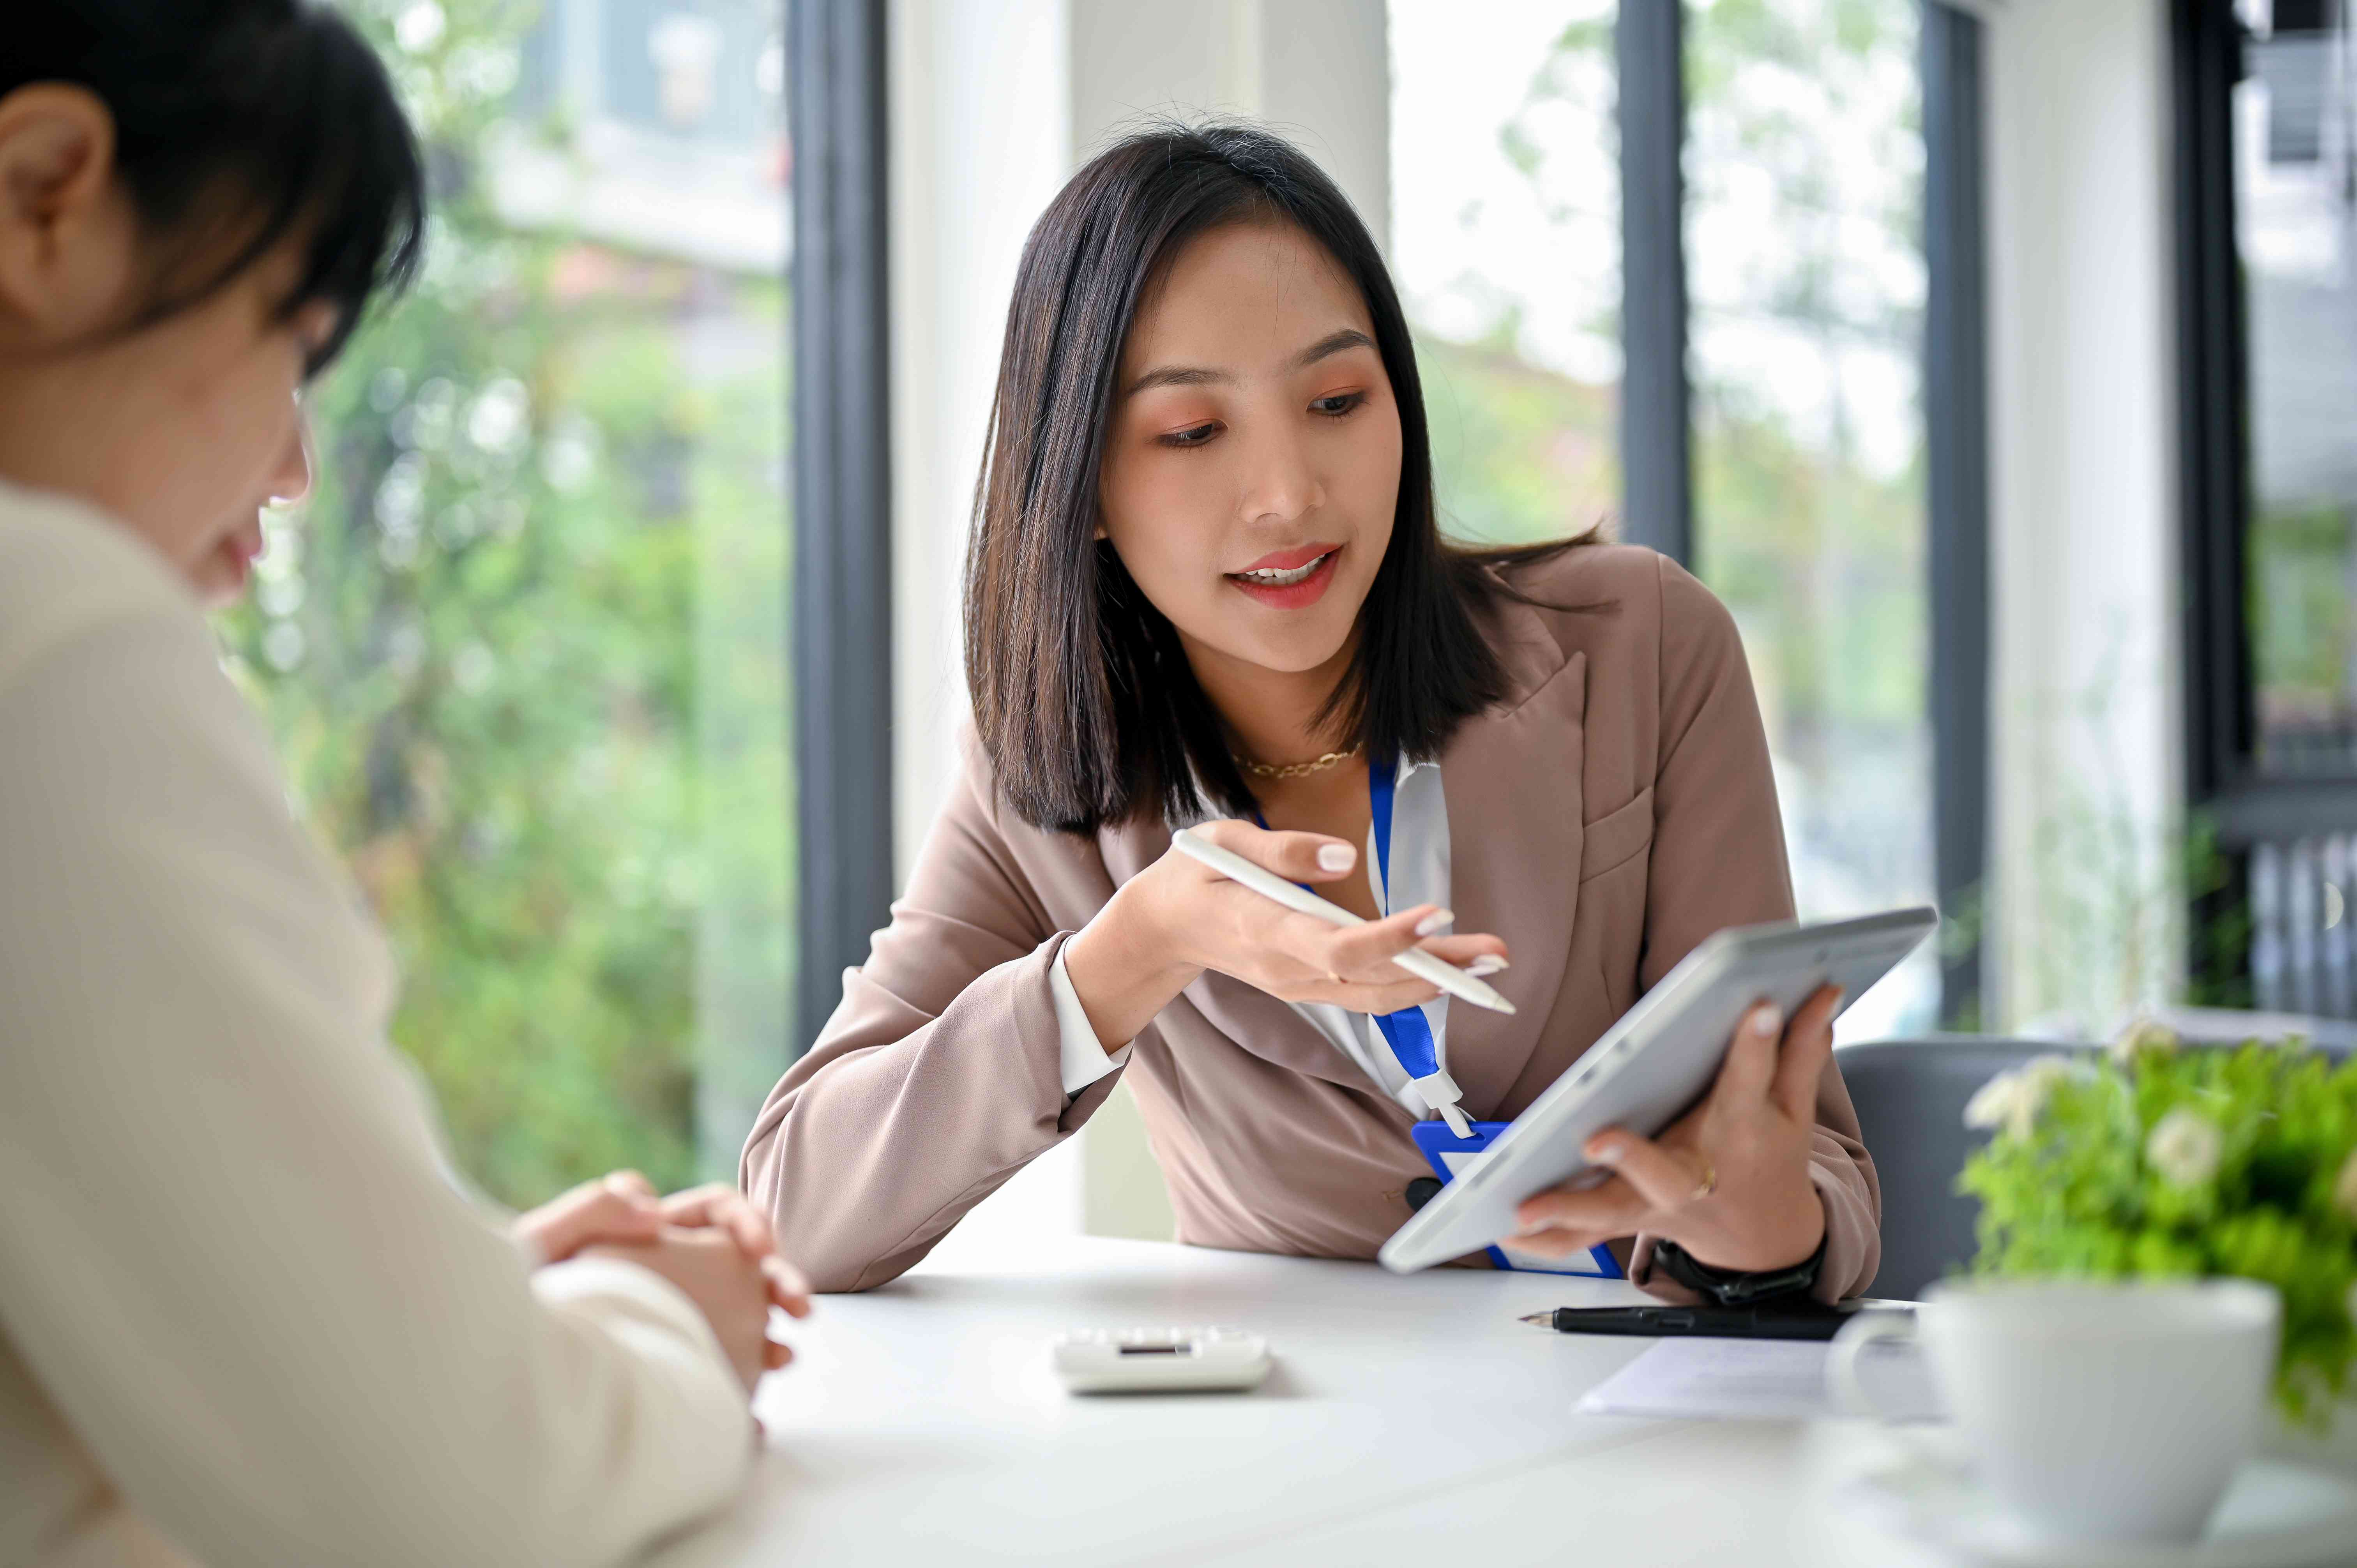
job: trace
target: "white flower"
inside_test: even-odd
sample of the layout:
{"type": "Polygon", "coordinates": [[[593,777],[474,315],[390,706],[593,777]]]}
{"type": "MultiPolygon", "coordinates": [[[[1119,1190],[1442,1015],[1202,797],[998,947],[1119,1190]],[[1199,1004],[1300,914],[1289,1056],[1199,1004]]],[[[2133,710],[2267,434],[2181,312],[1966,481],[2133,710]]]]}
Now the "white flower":
{"type": "Polygon", "coordinates": [[[2029,1123],[2034,1120],[2035,1108],[2025,1103],[2026,1083],[2018,1073],[2007,1071],[1994,1078],[1974,1093],[1964,1111],[1964,1122],[1967,1128],[1985,1130],[2002,1128],[2018,1135],[2027,1132],[2029,1123]]]}
{"type": "Polygon", "coordinates": [[[2147,1161],[2171,1185],[2189,1187],[2206,1183],[2215,1175],[2222,1155],[2223,1135],[2215,1122],[2182,1106],[2167,1113],[2152,1129],[2144,1149],[2147,1161]]]}
{"type": "Polygon", "coordinates": [[[2054,1083],[2074,1072],[2074,1064],[2066,1057],[2045,1055],[2018,1069],[1997,1075],[1975,1092],[1965,1107],[1963,1119],[1968,1129],[1998,1129],[2015,1138],[2027,1138],[2034,1129],[2035,1122],[2054,1083]]]}
{"type": "Polygon", "coordinates": [[[2131,1065],[2140,1053],[2149,1051],[2160,1054],[2173,1054],[2179,1047],[2178,1036],[2168,1026],[2147,1015],[2140,1015],[2129,1022],[2114,1039],[2108,1048],[2111,1058],[2124,1066],[2131,1065]]]}
{"type": "Polygon", "coordinates": [[[2340,1210],[2352,1220],[2357,1220],[2357,1149],[2352,1149],[2340,1170],[2333,1189],[2333,1202],[2340,1210]]]}

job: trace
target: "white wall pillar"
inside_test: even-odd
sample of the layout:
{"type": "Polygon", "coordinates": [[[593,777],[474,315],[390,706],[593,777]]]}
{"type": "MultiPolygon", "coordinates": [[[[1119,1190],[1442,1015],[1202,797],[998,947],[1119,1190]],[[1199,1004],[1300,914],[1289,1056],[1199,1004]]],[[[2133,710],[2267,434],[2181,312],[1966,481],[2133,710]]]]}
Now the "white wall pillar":
{"type": "Polygon", "coordinates": [[[1985,10],[1992,388],[1993,843],[1992,1024],[2068,1016],[2101,1031],[2130,1005],[2159,999],[2182,984],[2181,902],[2174,889],[2182,837],[2171,199],[2167,8],[2154,0],[2014,0],[1985,10]]]}
{"type": "Polygon", "coordinates": [[[893,503],[895,852],[899,880],[903,881],[952,776],[952,732],[968,710],[959,646],[960,573],[1008,300],[1024,237],[1071,170],[1068,16],[1063,0],[895,0],[889,14],[893,503]]]}
{"type": "Polygon", "coordinates": [[[1133,0],[1070,0],[1073,65],[1071,109],[1075,167],[1121,133],[1156,116],[1242,115],[1261,121],[1298,145],[1334,177],[1386,252],[1390,242],[1388,29],[1384,0],[1216,0],[1192,10],[1139,5],[1133,0]]]}
{"type": "MultiPolygon", "coordinates": [[[[980,464],[1005,317],[1022,243],[1034,219],[1070,173],[1068,11],[1062,0],[892,0],[888,16],[890,220],[895,886],[904,882],[953,773],[953,730],[968,711],[960,650],[960,579],[974,482],[980,464]]],[[[1081,1229],[1081,1151],[1068,1144],[1037,1162],[973,1213],[960,1229],[1008,1241],[1081,1229]]]]}

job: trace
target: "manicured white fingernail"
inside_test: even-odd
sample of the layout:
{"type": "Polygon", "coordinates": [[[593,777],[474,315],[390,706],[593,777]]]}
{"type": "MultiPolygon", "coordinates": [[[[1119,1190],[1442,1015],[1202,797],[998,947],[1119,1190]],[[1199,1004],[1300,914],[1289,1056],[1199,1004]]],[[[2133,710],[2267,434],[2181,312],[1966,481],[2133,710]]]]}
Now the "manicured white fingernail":
{"type": "Polygon", "coordinates": [[[1453,922],[1453,912],[1442,908],[1427,916],[1415,926],[1415,930],[1417,937],[1427,937],[1437,934],[1453,922]]]}
{"type": "Polygon", "coordinates": [[[1780,1033],[1784,1019],[1780,1008],[1770,1003],[1763,1003],[1753,1009],[1747,1021],[1747,1026],[1756,1034],[1771,1036],[1780,1033]]]}
{"type": "Polygon", "coordinates": [[[1476,977],[1483,977],[1504,971],[1510,967],[1509,961],[1501,956],[1485,953],[1476,956],[1467,966],[1467,973],[1476,977]]]}
{"type": "Polygon", "coordinates": [[[1317,854],[1318,864],[1322,869],[1332,872],[1349,871],[1355,863],[1356,851],[1349,845],[1337,843],[1321,845],[1317,854]]]}
{"type": "Polygon", "coordinates": [[[1606,1142],[1592,1145],[1586,1151],[1587,1156],[1592,1163],[1608,1166],[1618,1165],[1621,1151],[1618,1143],[1606,1142]]]}

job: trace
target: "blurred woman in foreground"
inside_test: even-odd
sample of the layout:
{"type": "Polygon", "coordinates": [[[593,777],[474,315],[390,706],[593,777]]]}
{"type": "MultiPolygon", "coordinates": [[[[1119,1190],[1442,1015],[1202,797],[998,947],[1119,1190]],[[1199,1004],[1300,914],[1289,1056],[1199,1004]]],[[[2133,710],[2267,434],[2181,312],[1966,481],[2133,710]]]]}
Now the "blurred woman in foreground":
{"type": "Polygon", "coordinates": [[[729,1497],[750,1464],[749,1388],[787,1356],[767,1335],[771,1306],[807,1310],[801,1282],[774,1253],[766,1221],[727,1189],[659,1197],[635,1176],[608,1176],[506,1227],[488,1222],[442,1175],[428,1111],[384,1041],[393,980],[382,938],[286,808],[287,790],[252,714],[221,672],[201,607],[236,595],[263,543],[256,508],[309,484],[298,393],[338,353],[371,297],[414,269],[423,220],[418,154],[380,64],[347,23],[311,0],[23,0],[0,53],[0,1563],[551,1563],[616,1562],[729,1497]]]}

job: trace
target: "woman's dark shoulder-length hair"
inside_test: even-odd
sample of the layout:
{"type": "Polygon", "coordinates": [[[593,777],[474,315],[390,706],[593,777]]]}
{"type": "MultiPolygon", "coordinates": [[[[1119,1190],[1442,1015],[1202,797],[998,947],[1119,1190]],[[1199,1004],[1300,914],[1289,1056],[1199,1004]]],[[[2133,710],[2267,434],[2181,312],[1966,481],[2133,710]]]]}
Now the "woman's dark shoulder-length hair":
{"type": "Polygon", "coordinates": [[[114,121],[114,166],[148,241],[167,265],[126,331],[136,331],[201,302],[291,237],[300,247],[300,270],[279,306],[286,316],[317,300],[337,306],[337,327],[306,368],[315,375],[339,354],[375,296],[404,287],[418,267],[426,196],[418,147],[384,68],[364,38],[329,0],[11,0],[0,57],[0,99],[28,84],[56,82],[84,88],[102,100],[114,121]]]}
{"type": "Polygon", "coordinates": [[[1398,407],[1404,445],[1392,539],[1365,602],[1355,659],[1329,714],[1374,755],[1433,756],[1465,719],[1504,695],[1505,676],[1483,621],[1507,590],[1488,568],[1555,553],[1577,540],[1519,550],[1472,552],[1450,548],[1437,531],[1426,421],[1408,327],[1376,245],[1345,197],[1312,161],[1280,137],[1247,125],[1165,125],[1123,139],[1081,170],[1050,204],[1026,242],[1010,305],[966,571],[964,652],[978,735],[1008,804],[1033,826],[1083,833],[1148,813],[1178,818],[1197,808],[1197,778],[1219,808],[1245,815],[1253,800],[1170,624],[1145,597],[1109,543],[1097,542],[1099,477],[1120,356],[1140,299],[1187,242],[1217,227],[1245,221],[1290,222],[1324,247],[1361,292],[1398,407]]]}

